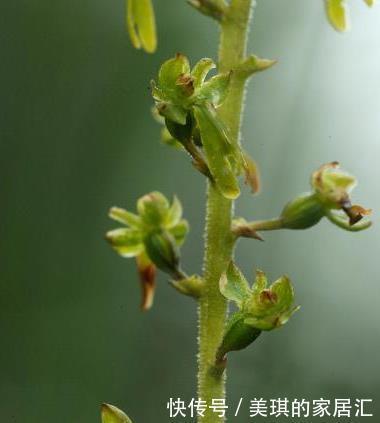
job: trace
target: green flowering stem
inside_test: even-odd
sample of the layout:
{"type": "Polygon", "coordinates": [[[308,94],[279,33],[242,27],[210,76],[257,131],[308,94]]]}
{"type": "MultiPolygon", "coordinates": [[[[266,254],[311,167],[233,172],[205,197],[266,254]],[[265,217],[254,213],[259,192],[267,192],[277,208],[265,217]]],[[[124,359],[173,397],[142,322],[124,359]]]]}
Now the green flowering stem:
{"type": "MultiPolygon", "coordinates": [[[[214,372],[214,365],[217,351],[222,341],[226,321],[227,301],[221,294],[219,290],[219,282],[221,275],[226,269],[232,257],[235,238],[231,232],[233,201],[224,197],[212,182],[208,182],[206,227],[205,231],[206,245],[204,265],[204,290],[199,302],[199,351],[198,396],[209,403],[214,398],[225,398],[225,372],[214,372]]],[[[219,54],[219,72],[227,72],[239,65],[245,59],[247,31],[252,4],[252,0],[232,0],[221,23],[221,36],[219,54]]],[[[218,114],[229,129],[232,143],[238,144],[241,119],[241,115],[245,81],[232,75],[229,93],[224,103],[218,110],[218,114]]],[[[209,408],[198,421],[204,423],[216,423],[224,421],[223,417],[219,417],[209,408]]]]}

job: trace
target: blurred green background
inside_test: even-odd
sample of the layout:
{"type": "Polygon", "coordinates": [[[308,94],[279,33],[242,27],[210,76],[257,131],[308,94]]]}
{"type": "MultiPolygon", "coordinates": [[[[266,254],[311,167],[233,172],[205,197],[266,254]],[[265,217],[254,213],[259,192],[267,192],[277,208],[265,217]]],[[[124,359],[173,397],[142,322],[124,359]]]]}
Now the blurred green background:
{"type": "MultiPolygon", "coordinates": [[[[107,401],[127,410],[136,422],[169,422],[166,404],[170,396],[190,400],[195,393],[196,349],[196,310],[193,302],[170,289],[161,274],[154,309],[143,315],[139,310],[139,287],[133,262],[119,258],[103,241],[103,233],[114,225],[106,216],[110,205],[134,208],[137,197],[156,188],[169,196],[177,192],[193,229],[183,250],[186,270],[197,272],[201,270],[205,180],[193,171],[187,157],[160,144],[158,125],[151,119],[149,83],[162,61],[180,50],[194,60],[204,56],[215,57],[218,33],[215,24],[188,7],[185,1],[155,0],[159,32],[159,50],[153,57],[132,49],[124,29],[124,1],[109,2],[96,0],[36,1],[17,0],[0,3],[1,158],[0,377],[0,416],[3,423],[98,423],[100,402],[107,401]]],[[[307,189],[310,172],[322,163],[337,159],[360,180],[354,200],[380,211],[379,181],[380,177],[380,6],[370,10],[361,2],[351,1],[352,31],[342,37],[326,24],[321,1],[287,0],[258,1],[254,27],[250,34],[250,47],[256,54],[280,60],[275,68],[254,78],[247,93],[243,136],[245,146],[261,165],[264,192],[253,199],[246,188],[237,206],[237,213],[249,218],[273,217],[292,196],[307,189]]],[[[228,382],[230,405],[244,397],[242,412],[233,422],[248,421],[248,400],[254,398],[373,398],[372,417],[352,421],[378,421],[380,412],[379,261],[380,241],[378,225],[363,233],[350,234],[324,222],[309,231],[268,233],[265,243],[241,241],[237,251],[238,263],[248,275],[258,265],[273,279],[286,272],[293,278],[301,310],[284,329],[262,336],[253,348],[231,355],[228,382]]]]}

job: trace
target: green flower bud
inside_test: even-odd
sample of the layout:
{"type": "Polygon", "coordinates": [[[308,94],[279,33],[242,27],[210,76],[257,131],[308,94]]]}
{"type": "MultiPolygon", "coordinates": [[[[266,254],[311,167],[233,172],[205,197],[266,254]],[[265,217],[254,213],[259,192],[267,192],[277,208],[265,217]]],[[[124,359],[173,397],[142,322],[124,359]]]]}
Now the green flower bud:
{"type": "Polygon", "coordinates": [[[127,0],[127,26],[133,46],[138,49],[143,48],[147,53],[152,53],[156,50],[157,44],[156,28],[154,12],[151,0],[127,0]]]}
{"type": "Polygon", "coordinates": [[[108,404],[102,404],[101,409],[101,413],[102,423],[132,423],[132,422],[126,414],[115,406],[108,404]]]}
{"type": "Polygon", "coordinates": [[[311,184],[319,201],[324,207],[326,216],[330,219],[332,210],[342,210],[347,216],[349,221],[349,225],[352,226],[358,222],[365,216],[371,214],[371,210],[358,205],[352,205],[351,203],[350,194],[353,188],[357,185],[357,181],[355,177],[339,169],[339,162],[333,162],[321,166],[317,171],[312,174],[311,184]]]}
{"type": "Polygon", "coordinates": [[[182,206],[178,199],[174,197],[172,204],[159,192],[153,192],[140,198],[137,203],[138,215],[114,206],[109,212],[109,216],[118,222],[123,223],[126,227],[118,228],[107,232],[106,238],[116,252],[123,257],[136,257],[137,266],[140,278],[142,290],[142,309],[146,310],[150,308],[153,302],[155,287],[155,280],[156,266],[162,270],[170,274],[173,279],[177,280],[186,278],[179,268],[179,253],[178,248],[184,241],[189,229],[187,221],[182,218],[182,206]]]}
{"type": "Polygon", "coordinates": [[[182,275],[179,266],[179,260],[180,258],[179,251],[174,238],[171,234],[163,230],[162,232],[152,233],[146,236],[144,243],[146,252],[152,262],[162,271],[169,274],[175,279],[182,278],[182,275]]]}
{"type": "Polygon", "coordinates": [[[313,173],[311,179],[312,193],[303,194],[288,203],[283,210],[280,217],[280,228],[297,229],[305,229],[315,225],[325,216],[333,223],[340,227],[350,231],[356,231],[364,229],[372,225],[368,220],[357,224],[363,217],[369,215],[371,211],[360,206],[351,204],[350,193],[357,183],[356,178],[349,174],[339,169],[339,162],[333,162],[321,166],[318,170],[313,173]],[[341,210],[349,219],[345,220],[342,215],[336,213],[337,210],[341,210]]]}

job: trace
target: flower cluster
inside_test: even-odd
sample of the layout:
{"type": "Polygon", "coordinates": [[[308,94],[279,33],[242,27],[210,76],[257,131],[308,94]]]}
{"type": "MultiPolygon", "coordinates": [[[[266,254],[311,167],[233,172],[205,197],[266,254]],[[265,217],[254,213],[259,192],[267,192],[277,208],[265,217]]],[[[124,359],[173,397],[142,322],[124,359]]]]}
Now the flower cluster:
{"type": "Polygon", "coordinates": [[[106,237],[115,251],[123,257],[136,257],[137,264],[142,284],[143,296],[142,308],[147,309],[152,305],[154,290],[154,283],[156,267],[170,275],[174,280],[183,278],[183,273],[180,268],[179,261],[179,247],[184,241],[189,228],[186,220],[182,219],[182,205],[175,196],[172,205],[160,192],[153,192],[140,198],[137,203],[138,215],[117,207],[110,208],[109,216],[114,220],[126,226],[108,231],[106,237]]]}
{"type": "Polygon", "coordinates": [[[165,137],[169,134],[177,143],[169,142],[176,145],[180,144],[192,157],[194,166],[213,181],[226,198],[233,199],[238,197],[240,190],[237,177],[244,171],[246,180],[255,193],[258,189],[258,181],[257,168],[253,160],[230,137],[229,130],[219,116],[217,110],[223,103],[227,96],[232,78],[246,79],[252,74],[266,69],[273,65],[274,61],[263,59],[253,56],[242,63],[240,67],[227,73],[220,73],[206,80],[207,75],[215,66],[214,62],[208,58],[202,59],[191,69],[188,59],[183,54],[177,54],[174,58],[167,60],[160,68],[157,82],[152,80],[152,93],[155,103],[157,112],[163,119],[167,130],[165,137]]]}
{"type": "Polygon", "coordinates": [[[312,174],[311,180],[312,192],[300,195],[286,205],[281,214],[282,227],[290,229],[305,229],[315,225],[325,216],[334,224],[344,229],[351,231],[357,231],[365,229],[371,225],[370,221],[361,219],[371,213],[371,210],[363,208],[362,206],[351,204],[350,193],[357,183],[356,178],[340,169],[338,162],[332,162],[322,166],[312,174]]]}
{"type": "Polygon", "coordinates": [[[261,271],[257,269],[255,283],[250,287],[247,281],[241,272],[232,261],[227,269],[220,279],[220,290],[223,296],[237,305],[238,311],[232,314],[226,328],[223,340],[217,355],[217,360],[222,360],[227,352],[239,350],[248,346],[260,335],[261,331],[269,331],[282,326],[287,322],[293,313],[300,308],[293,305],[294,299],[294,291],[291,283],[288,277],[282,276],[268,287],[268,281],[266,275],[261,271]]]}

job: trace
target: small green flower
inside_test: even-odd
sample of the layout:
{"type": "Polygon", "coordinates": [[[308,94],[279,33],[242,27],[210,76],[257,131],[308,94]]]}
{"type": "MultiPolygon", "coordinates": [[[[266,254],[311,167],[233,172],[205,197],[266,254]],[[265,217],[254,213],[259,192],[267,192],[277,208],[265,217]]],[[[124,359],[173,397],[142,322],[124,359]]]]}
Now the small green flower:
{"type": "Polygon", "coordinates": [[[371,210],[363,208],[362,206],[351,204],[350,193],[357,183],[356,178],[340,169],[338,162],[332,162],[322,166],[312,174],[311,181],[313,192],[300,195],[286,205],[280,217],[283,228],[294,229],[305,229],[315,225],[325,216],[333,223],[342,228],[352,231],[357,231],[365,229],[371,225],[371,221],[361,219],[371,213],[371,210]]]}
{"type": "Polygon", "coordinates": [[[174,139],[178,140],[193,157],[196,167],[206,174],[209,172],[212,179],[227,198],[236,198],[240,192],[237,180],[237,176],[242,166],[243,157],[239,147],[233,145],[229,138],[228,130],[218,116],[216,110],[223,102],[227,96],[231,77],[231,73],[218,74],[207,80],[207,75],[211,69],[215,68],[214,62],[209,58],[202,59],[191,69],[188,59],[183,54],[177,54],[174,58],[167,60],[160,68],[157,83],[152,81],[152,93],[158,113],[165,118],[166,127],[174,139]]]}
{"type": "Polygon", "coordinates": [[[264,273],[260,271],[256,271],[256,280],[251,288],[244,276],[232,261],[220,280],[220,291],[224,297],[231,301],[235,302],[239,310],[231,316],[227,325],[222,343],[217,354],[217,361],[222,360],[227,352],[239,350],[248,346],[260,335],[261,331],[269,331],[284,325],[289,319],[299,308],[294,306],[294,290],[288,277],[283,276],[268,287],[268,282],[264,273]]]}
{"type": "Polygon", "coordinates": [[[189,229],[187,221],[182,218],[182,205],[175,196],[172,205],[160,192],[153,192],[140,198],[137,203],[138,215],[117,207],[110,208],[109,216],[125,226],[107,232],[106,238],[117,253],[123,257],[136,257],[142,287],[143,295],[142,307],[145,311],[152,305],[155,285],[155,271],[156,267],[170,275],[175,281],[183,276],[179,264],[179,248],[184,241],[189,229]]]}
{"type": "Polygon", "coordinates": [[[152,2],[151,0],[127,0],[127,26],[132,44],[137,49],[143,48],[147,53],[152,53],[156,50],[157,44],[156,28],[154,12],[152,2]]]}
{"type": "Polygon", "coordinates": [[[265,274],[261,271],[257,269],[255,282],[251,288],[243,275],[232,261],[227,270],[222,276],[220,282],[220,292],[229,300],[234,301],[243,315],[246,323],[260,330],[271,330],[285,324],[293,313],[300,307],[293,307],[294,297],[294,290],[288,277],[283,276],[268,287],[268,282],[265,274]]]}

